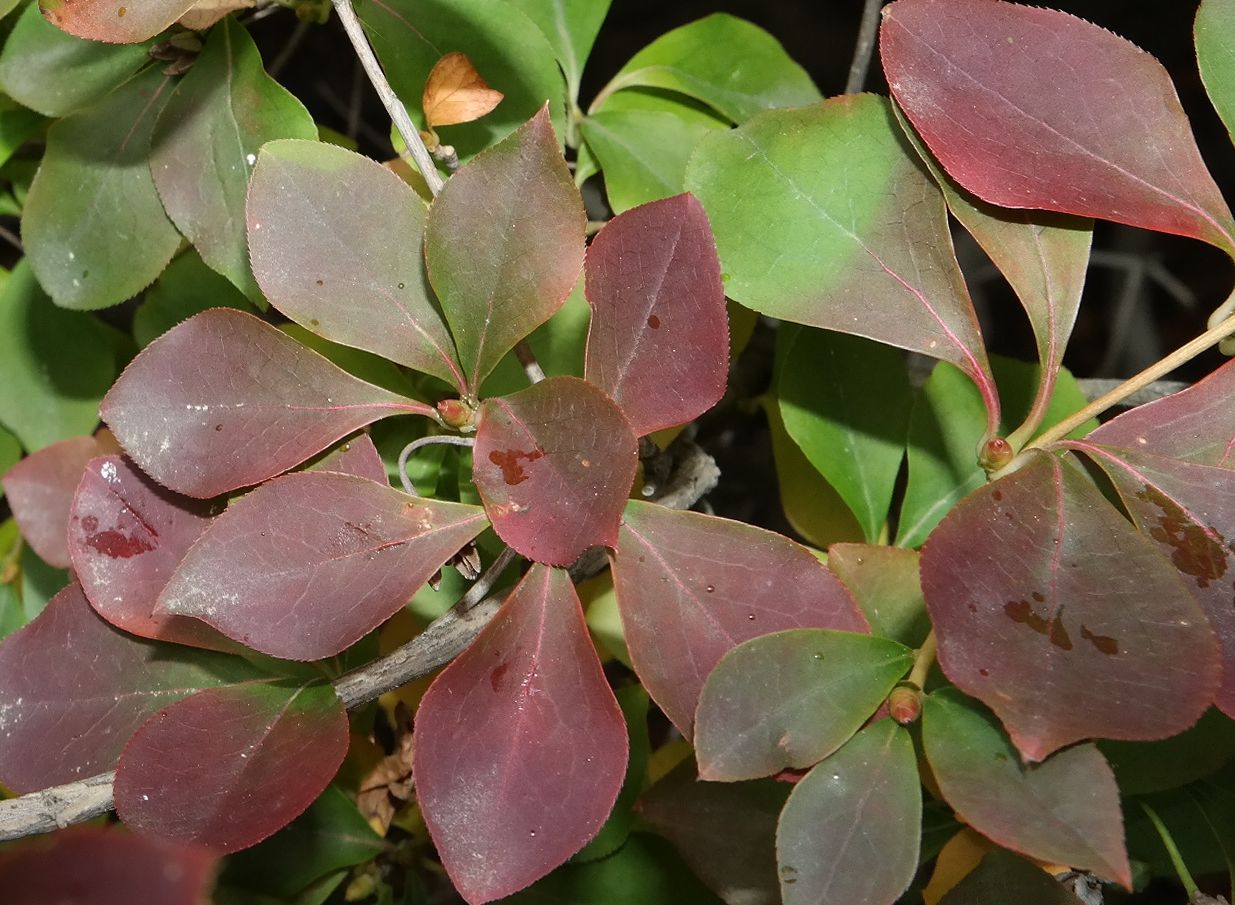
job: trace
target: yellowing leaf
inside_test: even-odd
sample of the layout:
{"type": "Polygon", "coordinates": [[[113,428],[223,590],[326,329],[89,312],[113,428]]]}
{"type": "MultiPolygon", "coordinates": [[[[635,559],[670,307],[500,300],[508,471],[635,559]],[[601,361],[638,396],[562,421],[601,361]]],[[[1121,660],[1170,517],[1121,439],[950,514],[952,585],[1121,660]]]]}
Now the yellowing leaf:
{"type": "Polygon", "coordinates": [[[456,51],[441,57],[430,72],[425,85],[422,102],[426,124],[432,128],[474,121],[492,111],[504,97],[503,93],[491,88],[478,72],[464,53],[456,51]]]}

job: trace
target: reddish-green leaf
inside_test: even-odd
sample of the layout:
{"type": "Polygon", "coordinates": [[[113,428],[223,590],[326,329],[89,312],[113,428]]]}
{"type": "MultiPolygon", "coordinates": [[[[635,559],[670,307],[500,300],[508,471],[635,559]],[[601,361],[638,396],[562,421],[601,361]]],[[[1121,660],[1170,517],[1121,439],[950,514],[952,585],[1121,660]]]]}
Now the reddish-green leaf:
{"type": "Polygon", "coordinates": [[[190,547],[210,523],[211,507],[201,501],[179,496],[155,484],[120,455],[96,458],[84,469],[68,519],[68,547],[74,570],[90,603],[110,624],[141,637],[216,649],[234,647],[199,620],[177,616],[154,615],[156,599],[190,547]]]}
{"type": "Polygon", "coordinates": [[[148,163],[149,143],[155,120],[171,93],[169,78],[157,67],[149,67],[93,105],[59,121],[49,129],[47,151],[29,191],[23,213],[22,234],[31,267],[43,288],[64,308],[95,309],[119,304],[149,285],[165,267],[181,243],[180,235],[167,217],[155,187],[148,163]]]}
{"type": "Polygon", "coordinates": [[[619,793],[627,758],[627,737],[621,713],[596,658],[573,587],[566,573],[535,564],[472,646],[440,675],[426,694],[417,713],[413,749],[417,796],[441,859],[461,895],[474,905],[505,896],[539,879],[580,849],[601,827],[619,793]]]}
{"type": "Polygon", "coordinates": [[[258,682],[200,692],[161,710],[138,730],[124,750],[115,781],[116,811],[132,827],[165,838],[197,843],[220,852],[236,851],[259,842],[299,816],[330,782],[348,750],[348,722],[345,709],[332,686],[258,682]]]}
{"type": "Polygon", "coordinates": [[[208,900],[213,879],[215,858],[204,849],[110,828],[93,826],[75,828],[25,842],[21,847],[8,849],[0,858],[0,888],[5,890],[6,905],[131,905],[138,889],[143,905],[197,905],[208,900]]]}
{"type": "Polygon", "coordinates": [[[138,640],[108,625],[90,606],[78,585],[71,585],[53,598],[38,618],[0,644],[0,782],[21,793],[80,779],[113,768],[129,736],[150,714],[171,702],[201,689],[253,678],[254,670],[237,657],[138,640]]]}
{"type": "Polygon", "coordinates": [[[361,433],[338,447],[311,465],[305,470],[341,472],[385,484],[388,483],[388,475],[381,457],[373,441],[367,433],[361,433]]]}
{"type": "Polygon", "coordinates": [[[922,644],[930,629],[919,579],[919,555],[916,551],[880,545],[840,543],[828,547],[828,566],[852,592],[870,624],[871,633],[916,648],[922,644]]]}
{"type": "Polygon", "coordinates": [[[196,248],[204,261],[231,281],[253,301],[260,302],[262,296],[253,280],[245,236],[245,196],[258,148],[272,139],[291,138],[316,139],[318,130],[304,106],[264,72],[259,52],[247,30],[230,16],[212,30],[204,49],[161,113],[152,138],[150,166],[159,195],[170,218],[196,248]]]}
{"type": "Polygon", "coordinates": [[[388,168],[336,145],[283,139],[263,146],[252,178],[247,207],[248,232],[254,275],[272,305],[315,333],[333,341],[372,352],[453,383],[462,390],[466,385],[455,358],[455,349],[427,280],[422,250],[426,210],[420,198],[388,168]]]}
{"type": "Polygon", "coordinates": [[[967,496],[938,526],[923,550],[921,569],[923,590],[938,638],[938,662],[955,685],[993,708],[1026,758],[1035,761],[1074,741],[1094,737],[1148,740],[1172,736],[1196,722],[1212,699],[1218,683],[1218,649],[1212,630],[1177,572],[1152,543],[1132,527],[1072,464],[1039,453],[1020,470],[967,496]]]}
{"type": "Polygon", "coordinates": [[[1090,456],[1106,473],[1119,494],[1125,508],[1142,532],[1156,543],[1177,570],[1205,612],[1217,636],[1222,654],[1222,682],[1214,701],[1227,715],[1235,714],[1235,609],[1232,605],[1232,549],[1235,536],[1235,475],[1228,469],[1157,456],[1138,450],[1121,450],[1078,441],[1072,445],[1090,456]]]}
{"type": "Polygon", "coordinates": [[[1000,845],[1041,860],[1093,871],[1107,879],[1131,886],[1130,867],[1125,849],[1119,793],[1112,770],[1094,744],[1079,745],[1057,753],[1041,764],[1025,765],[995,719],[980,705],[949,688],[928,696],[923,707],[923,740],[928,761],[944,798],[969,825],[1000,845]]]}
{"type": "Polygon", "coordinates": [[[771,111],[753,118],[738,129],[711,135],[700,144],[688,167],[686,185],[706,207],[716,238],[723,269],[731,275],[725,290],[731,298],[763,313],[795,322],[856,334],[951,362],[964,370],[982,390],[993,425],[998,419],[998,401],[974,311],[952,248],[943,198],[896,124],[888,101],[872,95],[852,95],[797,109],[771,111]]]}
{"type": "Polygon", "coordinates": [[[585,377],[608,393],[620,405],[638,436],[690,421],[717,404],[725,390],[728,367],[728,320],[714,240],[703,208],[690,194],[684,194],[634,208],[616,217],[593,239],[586,256],[586,294],[593,311],[588,336],[585,377]]]}
{"type": "Polygon", "coordinates": [[[101,413],[128,454],[155,480],[176,491],[203,499],[261,481],[292,467],[360,427],[384,416],[409,413],[430,414],[432,409],[356,379],[254,316],[220,307],[195,315],[147,347],[126,369],[101,404],[101,413]]]}
{"type": "Polygon", "coordinates": [[[1200,464],[1230,468],[1235,466],[1235,361],[1230,361],[1187,389],[1136,407],[1094,430],[1086,439],[1109,446],[1141,451],[1200,464]]]}
{"type": "Polygon", "coordinates": [[[1200,156],[1168,74],[1156,60],[1122,38],[1066,13],[991,0],[898,0],[886,9],[880,37],[881,54],[892,94],[937,159],[958,183],[984,200],[1005,207],[1047,209],[1194,237],[1235,253],[1232,217],[1200,156]]]}
{"type": "Polygon", "coordinates": [[[112,43],[135,43],[154,36],[171,25],[196,4],[198,0],[101,0],[38,0],[43,13],[51,22],[64,31],[82,38],[112,43]]]}
{"type": "Polygon", "coordinates": [[[882,719],[861,732],[835,754],[816,766],[792,791],[780,820],[776,842],[783,905],[892,905],[907,888],[917,869],[922,806],[917,764],[910,735],[889,719],[882,719]]]}
{"type": "Polygon", "coordinates": [[[497,534],[523,556],[554,565],[568,565],[591,546],[617,546],[620,516],[635,477],[638,444],[629,423],[611,399],[587,382],[571,377],[550,378],[512,396],[487,400],[481,408],[474,451],[473,477],[497,534]]]}
{"type": "Polygon", "coordinates": [[[808,768],[838,749],[866,722],[912,665],[912,653],[901,644],[872,636],[819,629],[793,629],[751,639],[725,654],[707,679],[699,698],[694,739],[701,778],[714,781],[734,781],[774,775],[784,770],[808,768]]]}
{"type": "Polygon", "coordinates": [[[192,547],[158,599],[158,612],[194,616],[234,639],[264,653],[285,659],[314,660],[338,654],[394,614],[435,571],[486,526],[483,513],[478,507],[415,498],[368,479],[334,472],[307,472],[288,475],[262,485],[227,508],[192,547]]]}
{"type": "Polygon", "coordinates": [[[696,707],[705,679],[726,652],[746,640],[789,628],[827,628],[863,632],[868,625],[847,590],[807,549],[775,533],[733,521],[634,501],[627,505],[613,568],[618,602],[632,662],[648,692],[688,740],[692,737],[696,707]]]}
{"type": "Polygon", "coordinates": [[[108,433],[104,430],[99,437],[76,437],[61,441],[31,454],[3,474],[2,482],[10,507],[24,538],[44,561],[57,568],[69,568],[70,554],[66,534],[73,497],[88,462],[93,458],[116,451],[117,447],[108,433]]]}
{"type": "Polygon", "coordinates": [[[581,199],[562,156],[546,107],[518,130],[478,156],[452,176],[430,210],[425,235],[428,273],[454,337],[468,387],[474,391],[507,351],[557,312],[575,285],[583,263],[586,219],[581,199]]]}

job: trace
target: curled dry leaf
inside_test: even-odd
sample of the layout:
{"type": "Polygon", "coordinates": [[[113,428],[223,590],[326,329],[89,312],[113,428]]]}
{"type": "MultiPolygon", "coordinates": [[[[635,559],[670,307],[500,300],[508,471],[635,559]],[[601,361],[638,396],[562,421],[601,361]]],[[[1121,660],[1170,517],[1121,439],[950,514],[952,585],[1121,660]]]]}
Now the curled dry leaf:
{"type": "Polygon", "coordinates": [[[446,54],[434,65],[425,84],[422,101],[426,125],[432,128],[474,121],[492,111],[503,100],[503,93],[491,88],[464,53],[456,51],[446,54]]]}
{"type": "Polygon", "coordinates": [[[396,738],[393,751],[376,764],[361,782],[356,798],[357,807],[375,831],[382,835],[386,834],[398,809],[411,799],[414,787],[412,775],[412,717],[405,704],[400,700],[395,710],[396,738]]]}

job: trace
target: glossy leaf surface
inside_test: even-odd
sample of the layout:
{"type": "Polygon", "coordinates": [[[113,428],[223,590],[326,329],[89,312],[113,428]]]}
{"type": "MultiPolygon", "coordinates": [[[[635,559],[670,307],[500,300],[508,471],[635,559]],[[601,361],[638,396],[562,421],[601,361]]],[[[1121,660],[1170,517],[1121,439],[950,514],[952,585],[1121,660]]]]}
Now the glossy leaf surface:
{"type": "Polygon", "coordinates": [[[687,168],[687,186],[706,207],[717,241],[723,269],[731,274],[725,292],[732,298],[763,313],[795,322],[856,334],[948,361],[963,369],[980,388],[993,418],[998,418],[997,401],[977,321],[951,245],[943,198],[897,127],[888,102],[873,95],[853,95],[804,108],[766,113],[737,129],[705,138],[687,168]]]}
{"type": "Polygon", "coordinates": [[[1007,208],[1038,208],[1098,218],[1201,239],[1230,252],[1235,249],[1230,212],[1201,159],[1169,76],[1158,61],[1117,35],[1066,13],[989,0],[898,0],[884,15],[880,36],[881,55],[893,96],[935,156],[958,183],[984,200],[1007,208]],[[1044,90],[1044,86],[1065,84],[1075,90],[1044,90]]]}
{"type": "Polygon", "coordinates": [[[920,647],[930,629],[919,579],[919,554],[915,551],[881,545],[838,543],[828,547],[828,566],[852,592],[870,624],[872,634],[893,640],[912,648],[920,647]]]}
{"type": "Polygon", "coordinates": [[[895,642],[871,636],[818,629],[795,629],[748,640],[723,656],[707,679],[699,699],[694,740],[701,779],[727,782],[775,775],[785,769],[802,769],[812,766],[839,748],[866,722],[912,665],[912,652],[895,642]]]}
{"type": "Polygon", "coordinates": [[[428,273],[452,332],[468,386],[474,390],[508,350],[558,311],[577,281],[583,261],[586,218],[581,200],[562,155],[546,108],[452,176],[430,209],[425,236],[428,273]]]}
{"type": "Polygon", "coordinates": [[[370,436],[365,433],[361,433],[330,452],[309,466],[307,470],[340,472],[384,484],[388,483],[388,476],[380,454],[370,436]]]}
{"type": "Polygon", "coordinates": [[[254,273],[269,302],[302,326],[327,339],[366,350],[463,387],[463,378],[455,358],[454,345],[428,286],[422,250],[426,208],[418,196],[388,168],[348,150],[325,143],[284,140],[264,146],[253,174],[247,209],[249,242],[254,273]],[[354,203],[360,197],[367,199],[364,205],[354,203]]]}
{"type": "Polygon", "coordinates": [[[67,34],[54,26],[42,15],[36,4],[30,4],[19,15],[0,52],[0,88],[12,99],[47,116],[62,116],[93,103],[127,80],[149,59],[148,47],[139,45],[112,45],[86,40],[67,34]]]}
{"type": "Polygon", "coordinates": [[[54,124],[49,130],[47,150],[29,192],[24,210],[22,235],[32,270],[58,305],[74,309],[97,309],[120,303],[150,284],[170,261],[181,241],[159,198],[148,164],[149,141],[157,116],[171,95],[171,80],[153,66],[113,91],[99,102],[54,124]]]}
{"type": "Polygon", "coordinates": [[[472,646],[445,669],[426,694],[417,713],[414,740],[414,775],[418,798],[441,859],[459,892],[470,903],[483,903],[507,895],[542,877],[584,845],[602,827],[621,786],[627,758],[626,732],[620,711],[596,658],[573,587],[565,572],[535,564],[472,646]]]}
{"type": "Polygon", "coordinates": [[[779,822],[777,849],[781,890],[784,905],[892,905],[905,890],[917,869],[922,803],[916,760],[910,735],[888,718],[868,726],[835,754],[818,765],[794,787],[779,822]]]}
{"type": "Polygon", "coordinates": [[[156,599],[190,547],[206,528],[214,511],[208,503],[180,496],[160,487],[120,456],[110,455],[90,461],[79,481],[66,524],[73,569],[90,603],[110,624],[141,637],[217,649],[227,649],[230,645],[201,621],[183,617],[154,615],[156,599]]]}
{"type": "Polygon", "coordinates": [[[568,100],[575,101],[578,97],[582,72],[602,23],[610,7],[610,0],[512,0],[511,4],[520,10],[539,27],[552,47],[567,81],[568,100]]]}
{"type": "Polygon", "coordinates": [[[587,342],[585,377],[617,402],[638,436],[693,420],[721,400],[727,382],[729,337],[724,294],[714,240],[703,208],[692,196],[684,194],[629,210],[610,221],[593,239],[586,256],[586,293],[593,312],[587,342]]]}
{"type": "Polygon", "coordinates": [[[196,4],[197,0],[143,0],[126,5],[110,0],[40,0],[39,4],[45,16],[60,29],[83,38],[112,43],[132,43],[152,37],[171,25],[196,4]]]}
{"type": "Polygon", "coordinates": [[[364,478],[333,472],[302,472],[266,483],[231,505],[192,548],[158,599],[159,612],[197,617],[232,638],[269,655],[287,659],[314,660],[338,654],[394,614],[434,572],[486,525],[478,507],[416,498],[364,478]]]}
{"type": "Polygon", "coordinates": [[[944,798],[969,825],[997,843],[1043,861],[1094,871],[1105,879],[1131,886],[1131,873],[1125,849],[1119,791],[1109,765],[1093,744],[1078,745],[1059,752],[1040,764],[1025,765],[996,720],[984,707],[949,688],[926,697],[923,710],[925,754],[944,798]]]}
{"type": "Polygon", "coordinates": [[[98,422],[98,404],[116,376],[117,366],[105,327],[87,313],[65,311],[53,304],[37,283],[27,263],[20,262],[0,287],[0,421],[17,436],[29,453],[56,442],[93,431],[98,422]]]}
{"type": "Polygon", "coordinates": [[[81,779],[113,768],[129,736],[153,712],[200,689],[250,679],[255,670],[237,658],[138,640],[109,626],[91,607],[75,583],[56,596],[36,620],[0,644],[0,781],[22,793],[81,779]],[[49,652],[73,651],[73,656],[48,656],[49,652]]]}
{"type": "MultiPolygon", "coordinates": [[[[1228,0],[1204,0],[1198,9],[1194,25],[1194,31],[1197,59],[1205,89],[1229,132],[1235,135],[1235,4],[1228,0]]],[[[0,75],[4,58],[0,55],[0,75]]]]}
{"type": "Polygon", "coordinates": [[[1196,722],[1211,701],[1219,680],[1217,645],[1208,623],[1177,572],[1151,542],[1135,530],[1070,463],[1039,453],[1030,462],[1008,477],[974,491],[943,520],[922,552],[922,586],[938,639],[938,661],[955,686],[992,707],[1027,760],[1038,761],[1073,741],[1095,737],[1148,740],[1174,735],[1196,722]]]}
{"type": "Polygon", "coordinates": [[[347,713],[332,686],[283,683],[251,683],[232,687],[206,690],[166,707],[141,727],[125,748],[115,780],[116,811],[127,824],[152,835],[199,844],[223,853],[253,845],[297,818],[325,788],[348,753],[347,713]]]}
{"type": "Polygon", "coordinates": [[[638,86],[674,90],[708,104],[735,123],[740,123],[768,108],[800,106],[820,100],[820,94],[805,71],[787,55],[780,43],[765,31],[748,22],[726,14],[713,14],[664,34],[634,56],[605,87],[602,96],[619,89],[638,86]],[[741,65],[734,65],[735,59],[741,59],[741,65]]]}
{"type": "Polygon", "coordinates": [[[692,738],[696,707],[704,681],[725,653],[742,642],[769,633],[792,628],[827,628],[863,632],[868,625],[847,590],[807,549],[779,535],[733,521],[633,501],[628,504],[613,565],[617,595],[631,658],[645,688],[688,740],[692,738]]]}
{"type": "Polygon", "coordinates": [[[429,413],[428,407],[358,380],[253,316],[221,307],[203,312],[165,334],[137,356],[108,393],[99,410],[129,456],[159,483],[187,495],[205,498],[258,482],[285,471],[367,423],[392,414],[429,413]]]}
{"type": "Polygon", "coordinates": [[[88,462],[95,457],[116,451],[114,443],[101,444],[94,436],[70,438],[47,447],[27,457],[3,474],[3,486],[11,509],[25,539],[43,560],[58,568],[68,568],[70,562],[66,533],[73,496],[88,462]]]}
{"type": "Polygon", "coordinates": [[[258,149],[268,141],[285,138],[316,139],[318,129],[302,104],[265,73],[258,49],[245,28],[230,16],[211,32],[204,49],[165,106],[152,137],[150,169],[167,214],[198,251],[204,261],[260,304],[261,296],[251,273],[245,233],[245,197],[258,149]]]}
{"type": "Polygon", "coordinates": [[[819,330],[789,328],[777,338],[789,343],[775,388],[785,429],[820,473],[834,487],[861,524],[867,540],[875,543],[884,527],[902,459],[913,397],[900,352],[859,337],[819,330]]]}
{"type": "Polygon", "coordinates": [[[637,441],[621,411],[602,391],[575,377],[550,378],[509,397],[487,400],[482,406],[473,453],[473,478],[498,535],[525,557],[555,565],[568,565],[591,546],[617,546],[619,520],[636,473],[637,441]]]}
{"type": "Polygon", "coordinates": [[[144,905],[198,905],[209,897],[214,871],[214,857],[203,849],[127,832],[119,827],[79,827],[24,842],[20,848],[8,848],[0,858],[0,888],[5,889],[7,905],[45,905],[52,902],[69,905],[129,905],[134,890],[140,889],[144,905]]]}

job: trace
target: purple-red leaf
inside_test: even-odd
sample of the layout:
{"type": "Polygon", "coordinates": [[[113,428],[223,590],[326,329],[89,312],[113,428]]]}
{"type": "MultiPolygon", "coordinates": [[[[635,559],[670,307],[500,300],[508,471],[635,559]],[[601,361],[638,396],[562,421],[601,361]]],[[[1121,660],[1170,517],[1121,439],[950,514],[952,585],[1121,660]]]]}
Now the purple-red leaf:
{"type": "Polygon", "coordinates": [[[631,659],[648,692],[689,741],[692,736],[696,708],[705,679],[726,652],[751,638],[790,628],[829,628],[866,633],[867,622],[846,588],[805,548],[777,534],[729,520],[632,501],[627,506],[613,566],[616,593],[631,659]]]}
{"type": "Polygon", "coordinates": [[[110,456],[94,459],[86,468],[73,501],[68,523],[68,540],[72,566],[93,608],[113,625],[141,637],[216,649],[234,647],[208,626],[198,620],[177,616],[153,615],[157,597],[189,549],[210,523],[211,507],[201,501],[179,496],[155,484],[123,457],[110,456]]]}
{"type": "Polygon", "coordinates": [[[302,686],[259,682],[200,692],[161,710],[136,732],[122,754],[115,782],[116,812],[131,826],[161,837],[200,844],[218,852],[230,852],[253,845],[291,822],[312,803],[332,779],[348,750],[348,719],[342,703],[331,685],[302,686]]]}
{"type": "Polygon", "coordinates": [[[592,309],[584,376],[609,394],[620,405],[638,436],[693,420],[718,402],[724,393],[728,368],[728,320],[715,242],[703,208],[692,195],[682,194],[625,211],[607,224],[593,240],[586,257],[586,294],[592,309]]]}
{"type": "Polygon", "coordinates": [[[1235,537],[1235,475],[1230,470],[1158,456],[1142,451],[1120,450],[1082,441],[1070,445],[1091,457],[1109,477],[1129,514],[1143,533],[1154,541],[1177,569],[1206,614],[1218,638],[1222,654],[1222,683],[1213,702],[1228,715],[1235,715],[1235,609],[1232,605],[1232,541],[1235,537]]]}
{"type": "Polygon", "coordinates": [[[29,841],[0,855],[0,889],[4,890],[6,905],[131,905],[138,889],[142,905],[198,905],[209,900],[216,858],[204,849],[123,831],[117,827],[86,826],[74,828],[29,841]]]}
{"type": "Polygon", "coordinates": [[[4,473],[2,483],[13,514],[24,537],[41,559],[57,568],[68,568],[71,562],[66,533],[73,496],[88,462],[93,458],[116,451],[118,447],[108,432],[104,431],[97,437],[72,437],[34,452],[4,473]]]}
{"type": "Polygon", "coordinates": [[[333,472],[302,472],[270,481],[239,500],[214,521],[189,552],[159,597],[157,612],[198,617],[237,641],[271,656],[299,660],[319,659],[339,653],[396,613],[442,564],[485,527],[484,514],[478,507],[416,498],[364,478],[333,472]]]}
{"type": "Polygon", "coordinates": [[[638,445],[629,423],[612,400],[591,384],[573,377],[555,377],[507,397],[487,400],[481,408],[474,450],[473,476],[490,520],[501,539],[527,558],[554,565],[568,565],[591,546],[616,546],[621,513],[635,477],[638,445]]]}
{"type": "Polygon", "coordinates": [[[388,483],[388,476],[379,452],[368,434],[361,433],[335,449],[310,466],[305,470],[339,472],[364,478],[384,484],[388,483]]]}
{"type": "Polygon", "coordinates": [[[255,671],[239,658],[139,640],[112,627],[91,608],[79,586],[73,584],[55,596],[38,618],[0,644],[0,782],[21,793],[80,779],[113,768],[128,737],[149,715],[170,702],[202,689],[251,678],[255,671]]]}
{"type": "Polygon", "coordinates": [[[206,498],[265,480],[292,467],[360,427],[385,416],[410,413],[431,415],[432,409],[355,378],[254,316],[220,307],[194,316],[147,346],[127,368],[102,402],[101,414],[132,459],[159,483],[188,496],[206,498]]]}
{"type": "Polygon", "coordinates": [[[1022,469],[969,495],[938,525],[922,551],[922,588],[937,636],[939,665],[956,686],[994,709],[1025,758],[1038,761],[1071,742],[1094,737],[1141,740],[1170,737],[1195,723],[1213,698],[1218,682],[1218,648],[1212,631],[1179,575],[1157,548],[1122,517],[1072,464],[1038,453],[1022,469]]]}
{"type": "Polygon", "coordinates": [[[476,641],[439,676],[425,695],[416,716],[414,740],[414,777],[418,798],[441,859],[457,889],[473,905],[503,897],[539,879],[580,849],[603,826],[622,784],[627,756],[627,736],[622,716],[597,660],[574,589],[566,573],[535,564],[476,641]]]}
{"type": "Polygon", "coordinates": [[[581,199],[562,156],[546,107],[508,137],[481,153],[451,177],[429,211],[425,236],[428,273],[452,332],[469,389],[475,393],[488,373],[513,346],[559,310],[575,285],[583,263],[586,217],[581,199]]]}
{"type": "Polygon", "coordinates": [[[1104,219],[1200,239],[1235,253],[1231,214],[1202,160],[1167,72],[1155,59],[1119,36],[1065,13],[991,0],[898,0],[886,8],[880,38],[882,60],[893,96],[937,159],[954,179],[981,199],[1004,207],[1044,209],[1104,219]]]}
{"type": "Polygon", "coordinates": [[[424,202],[389,168],[343,148],[320,142],[281,140],[264,145],[251,178],[247,206],[248,237],[254,275],[270,303],[308,330],[335,342],[369,351],[465,388],[465,381],[456,362],[454,346],[427,282],[423,250],[426,210],[424,202]]]}

